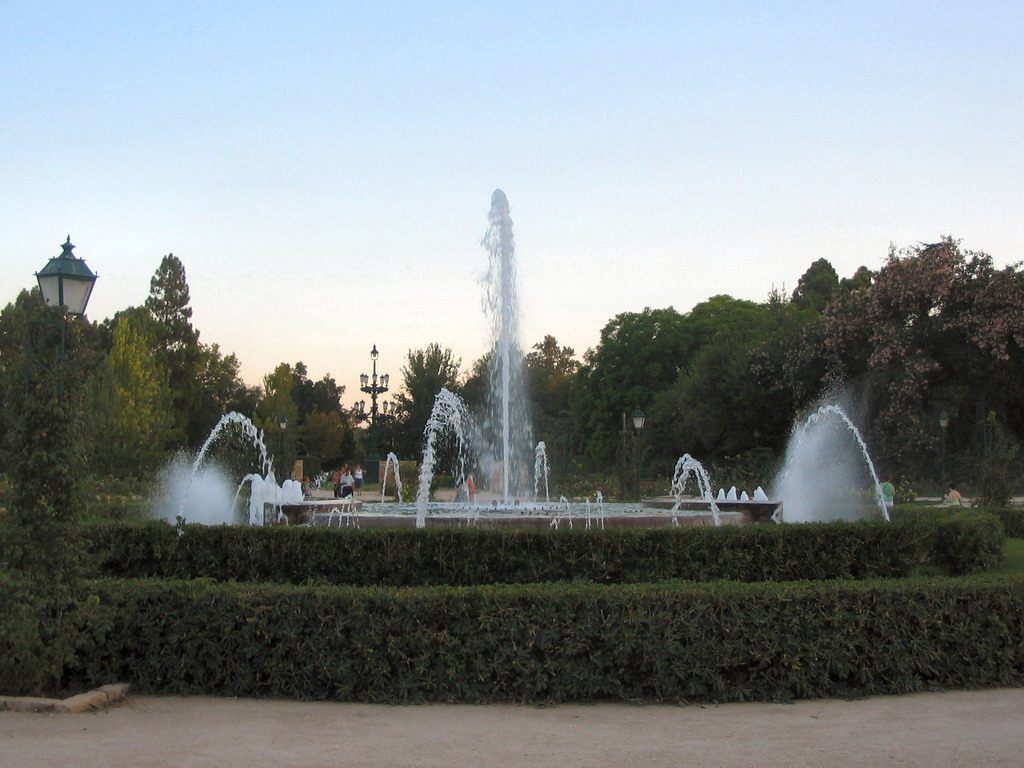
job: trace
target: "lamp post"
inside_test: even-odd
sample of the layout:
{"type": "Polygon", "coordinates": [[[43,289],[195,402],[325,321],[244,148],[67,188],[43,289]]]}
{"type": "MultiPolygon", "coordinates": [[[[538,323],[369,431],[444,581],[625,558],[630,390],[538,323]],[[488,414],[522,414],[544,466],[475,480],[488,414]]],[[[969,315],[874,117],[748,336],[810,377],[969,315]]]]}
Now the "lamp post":
{"type": "Polygon", "coordinates": [[[81,391],[70,371],[66,342],[69,319],[84,315],[97,276],[73,252],[69,236],[60,256],[52,258],[35,274],[42,297],[48,308],[28,306],[24,354],[24,387],[13,388],[8,406],[14,418],[5,425],[10,450],[5,470],[10,478],[11,490],[7,505],[15,524],[21,528],[20,541],[24,543],[22,550],[12,561],[13,567],[40,568],[57,583],[62,580],[66,558],[73,556],[74,544],[68,539],[64,524],[71,522],[78,511],[80,500],[77,490],[81,468],[79,425],[81,391]],[[42,471],[38,461],[45,456],[46,468],[42,471]]]}
{"type": "Polygon", "coordinates": [[[389,375],[384,373],[378,380],[376,363],[379,355],[377,348],[374,344],[370,354],[372,361],[372,378],[365,373],[360,376],[360,390],[370,395],[371,399],[370,418],[370,444],[365,471],[366,481],[370,483],[377,483],[379,479],[379,453],[377,427],[377,396],[388,391],[389,375]]]}
{"type": "MultiPolygon", "coordinates": [[[[62,253],[58,256],[51,258],[43,268],[35,274],[40,291],[46,305],[61,308],[67,315],[80,316],[84,314],[98,275],[92,272],[83,259],[74,256],[72,252],[75,247],[68,236],[66,241],[62,246],[62,253]]],[[[60,349],[61,363],[65,358],[65,338],[66,324],[62,318],[60,326],[60,349]]]]}
{"type": "Polygon", "coordinates": [[[636,485],[636,498],[637,502],[641,502],[640,483],[640,436],[645,423],[645,416],[638,406],[632,414],[632,419],[635,437],[634,444],[635,469],[636,485]]]}
{"type": "Polygon", "coordinates": [[[63,246],[61,255],[51,258],[41,271],[35,273],[40,290],[47,305],[64,307],[69,315],[83,315],[98,275],[92,272],[82,259],[74,256],[72,252],[74,248],[69,236],[63,246]]]}
{"type": "Polygon", "coordinates": [[[285,431],[288,425],[288,419],[285,414],[281,414],[277,419],[279,428],[278,438],[280,470],[282,474],[281,480],[288,479],[283,477],[285,473],[286,467],[284,463],[285,439],[285,431]]]}
{"type": "Polygon", "coordinates": [[[943,410],[939,414],[939,423],[941,430],[940,453],[940,478],[941,492],[945,494],[946,484],[946,439],[947,429],[949,422],[949,417],[947,411],[943,410]]]}

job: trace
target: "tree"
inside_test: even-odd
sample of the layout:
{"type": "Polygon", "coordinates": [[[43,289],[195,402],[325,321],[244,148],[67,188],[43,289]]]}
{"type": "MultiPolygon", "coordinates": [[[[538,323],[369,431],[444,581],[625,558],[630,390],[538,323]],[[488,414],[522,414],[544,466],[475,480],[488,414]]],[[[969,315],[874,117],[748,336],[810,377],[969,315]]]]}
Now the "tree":
{"type": "Polygon", "coordinates": [[[859,267],[851,278],[843,278],[840,282],[840,288],[842,293],[848,293],[865,288],[869,287],[874,279],[875,273],[865,266],[859,267]]]}
{"type": "Polygon", "coordinates": [[[84,502],[78,489],[84,463],[81,410],[88,360],[82,353],[89,324],[83,319],[66,316],[59,308],[44,305],[38,290],[23,291],[14,304],[7,307],[0,318],[0,366],[2,370],[5,471],[11,486],[6,502],[15,523],[22,522],[44,568],[60,568],[65,559],[56,531],[75,519],[84,502]]]}
{"type": "Polygon", "coordinates": [[[144,305],[152,316],[157,325],[157,341],[175,353],[192,353],[198,342],[199,333],[191,326],[192,309],[189,305],[190,295],[184,266],[180,260],[172,254],[168,254],[162,260],[150,283],[150,293],[144,305]]]}
{"type": "Polygon", "coordinates": [[[811,309],[822,313],[826,306],[835,298],[838,293],[840,285],[837,273],[828,260],[821,258],[811,264],[807,271],[801,277],[791,299],[799,309],[811,309]]]}
{"type": "Polygon", "coordinates": [[[191,325],[192,310],[189,305],[190,297],[184,265],[174,254],[168,254],[162,260],[150,283],[150,293],[144,305],[154,320],[155,350],[169,372],[169,384],[172,401],[172,413],[179,443],[194,445],[204,439],[210,429],[209,416],[201,406],[202,396],[199,380],[201,353],[198,333],[191,325]]]}
{"type": "Polygon", "coordinates": [[[437,393],[443,388],[457,393],[460,361],[454,357],[451,350],[433,343],[424,349],[410,350],[407,355],[406,364],[402,369],[403,381],[403,390],[396,395],[395,399],[402,428],[400,452],[401,457],[414,456],[418,459],[422,450],[424,430],[433,408],[437,393]]]}
{"type": "Polygon", "coordinates": [[[303,455],[311,457],[323,467],[333,467],[355,458],[356,446],[350,415],[342,409],[341,400],[345,387],[337,385],[334,379],[326,374],[319,380],[315,382],[308,378],[306,365],[299,360],[291,370],[292,378],[292,398],[296,405],[302,440],[300,447],[303,455]]]}
{"type": "Polygon", "coordinates": [[[492,352],[488,351],[474,362],[459,386],[459,392],[468,409],[474,413],[483,414],[487,405],[490,389],[490,373],[492,352]]]}
{"type": "Polygon", "coordinates": [[[302,437],[298,417],[298,409],[292,397],[293,380],[292,371],[289,365],[282,363],[263,379],[264,397],[257,406],[255,423],[264,431],[268,441],[267,450],[275,456],[274,469],[276,477],[281,480],[289,477],[291,468],[297,455],[297,446],[302,437]],[[282,419],[286,419],[286,426],[282,430],[280,423],[282,419]]]}
{"type": "MultiPolygon", "coordinates": [[[[320,468],[332,468],[338,466],[344,461],[354,458],[343,447],[347,448],[346,438],[353,433],[345,415],[339,411],[325,413],[314,411],[306,415],[303,427],[303,455],[311,457],[320,468]]],[[[306,475],[312,476],[319,470],[312,466],[306,469],[306,475]]]]}
{"type": "Polygon", "coordinates": [[[1,604],[4,618],[0,625],[0,687],[17,694],[52,692],[58,688],[65,665],[73,656],[75,648],[75,610],[82,598],[78,546],[79,537],[74,525],[83,502],[79,481],[84,463],[81,414],[83,383],[88,371],[90,326],[84,318],[68,317],[61,308],[45,306],[38,291],[24,292],[0,314],[0,382],[2,386],[3,440],[9,491],[5,499],[7,544],[0,562],[1,604]]]}
{"type": "Polygon", "coordinates": [[[93,468],[100,474],[122,476],[143,475],[155,469],[163,454],[168,432],[171,428],[170,392],[167,384],[168,373],[153,353],[152,322],[146,312],[136,312],[122,317],[113,333],[113,346],[98,376],[93,378],[90,388],[89,429],[89,454],[93,468]]]}
{"type": "Polygon", "coordinates": [[[534,345],[531,352],[526,355],[527,377],[537,438],[547,444],[549,454],[555,466],[566,469],[574,451],[574,435],[573,422],[570,406],[570,395],[574,377],[580,366],[573,348],[560,346],[554,336],[546,335],[542,341],[534,345]]]}
{"type": "Polygon", "coordinates": [[[1023,428],[1024,393],[1018,383],[1024,374],[1024,279],[1017,264],[997,271],[989,254],[961,250],[959,242],[946,236],[941,242],[898,251],[891,247],[888,261],[868,287],[853,292],[836,305],[826,325],[825,350],[829,376],[858,384],[872,404],[873,439],[890,466],[907,473],[923,473],[933,463],[938,436],[937,412],[944,409],[951,413],[950,437],[959,445],[966,445],[980,455],[984,424],[991,411],[1019,437],[1023,428]]]}
{"type": "Polygon", "coordinates": [[[639,313],[624,313],[616,316],[602,329],[598,346],[585,353],[583,364],[576,373],[570,400],[577,431],[584,441],[585,453],[591,465],[603,468],[612,467],[619,445],[623,419],[637,407],[648,409],[656,392],[670,385],[678,376],[695,333],[687,328],[684,317],[671,307],[666,309],[645,309],[639,313]]]}
{"type": "Polygon", "coordinates": [[[204,420],[208,420],[211,427],[224,414],[232,411],[250,415],[254,414],[261,395],[261,388],[247,386],[239,376],[240,364],[235,354],[223,355],[218,344],[206,345],[201,344],[198,371],[199,383],[204,403],[204,420]]]}
{"type": "Polygon", "coordinates": [[[742,455],[780,452],[787,436],[795,410],[784,381],[776,381],[776,363],[789,357],[788,341],[795,332],[821,316],[815,309],[801,309],[774,291],[764,303],[757,304],[717,297],[720,309],[714,333],[694,352],[675,383],[660,393],[652,407],[652,443],[662,446],[661,459],[672,461],[684,452],[697,456],[703,461],[736,463],[742,455]],[[785,350],[779,359],[775,354],[780,348],[785,350]]]}
{"type": "Polygon", "coordinates": [[[308,414],[315,412],[325,414],[342,411],[341,399],[346,387],[337,385],[334,379],[326,374],[319,380],[314,382],[308,378],[307,369],[304,363],[299,360],[292,370],[293,381],[292,396],[298,408],[300,420],[308,414]]]}
{"type": "MultiPolygon", "coordinates": [[[[760,338],[765,321],[763,307],[753,302],[719,294],[697,305],[684,316],[671,308],[618,315],[603,329],[598,347],[587,352],[573,386],[571,400],[577,430],[586,444],[586,455],[592,466],[610,468],[621,443],[627,418],[637,406],[649,416],[643,437],[652,462],[666,466],[681,454],[678,436],[671,423],[674,406],[654,407],[661,394],[675,385],[681,374],[689,370],[700,350],[717,339],[726,336],[737,339],[760,338]]],[[[687,403],[686,408],[705,408],[704,403],[687,403]]]]}

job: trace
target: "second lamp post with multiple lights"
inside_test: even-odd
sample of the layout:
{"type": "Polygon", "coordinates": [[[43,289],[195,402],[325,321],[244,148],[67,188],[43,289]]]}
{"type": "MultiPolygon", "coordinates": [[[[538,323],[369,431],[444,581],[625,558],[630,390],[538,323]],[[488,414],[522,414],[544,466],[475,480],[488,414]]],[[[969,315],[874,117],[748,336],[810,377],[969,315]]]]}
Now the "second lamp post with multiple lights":
{"type": "MultiPolygon", "coordinates": [[[[389,374],[383,374],[378,378],[376,365],[379,354],[375,344],[371,350],[372,368],[372,375],[362,374],[360,378],[360,390],[371,397],[370,418],[370,445],[366,461],[365,476],[367,483],[378,483],[379,452],[377,426],[377,416],[378,412],[377,401],[377,396],[388,392],[389,374]]],[[[365,402],[360,400],[359,407],[360,412],[365,409],[365,402]]]]}

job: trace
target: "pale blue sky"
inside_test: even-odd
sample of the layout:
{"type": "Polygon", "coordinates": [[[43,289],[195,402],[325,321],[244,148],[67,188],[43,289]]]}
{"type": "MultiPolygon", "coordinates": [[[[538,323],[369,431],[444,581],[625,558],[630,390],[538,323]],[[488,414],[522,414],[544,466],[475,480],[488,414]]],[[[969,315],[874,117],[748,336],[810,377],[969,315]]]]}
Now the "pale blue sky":
{"type": "Polygon", "coordinates": [[[95,320],[144,301],[161,256],[173,251],[186,267],[200,339],[240,356],[246,381],[257,383],[279,362],[305,361],[315,379],[329,371],[354,397],[373,342],[381,349],[380,370],[397,379],[407,350],[436,342],[453,349],[465,368],[484,351],[487,329],[480,310],[487,208],[495,186],[508,193],[515,225],[525,346],[551,334],[580,353],[596,343],[603,324],[619,312],[674,305],[680,312],[717,293],[762,301],[774,286],[791,291],[810,262],[826,256],[844,277],[863,264],[876,269],[889,249],[950,235],[1006,264],[1023,259],[1024,4],[1018,2],[684,3],[0,2],[0,302],[10,302],[70,234],[79,254],[101,275],[88,314],[95,320]]]}

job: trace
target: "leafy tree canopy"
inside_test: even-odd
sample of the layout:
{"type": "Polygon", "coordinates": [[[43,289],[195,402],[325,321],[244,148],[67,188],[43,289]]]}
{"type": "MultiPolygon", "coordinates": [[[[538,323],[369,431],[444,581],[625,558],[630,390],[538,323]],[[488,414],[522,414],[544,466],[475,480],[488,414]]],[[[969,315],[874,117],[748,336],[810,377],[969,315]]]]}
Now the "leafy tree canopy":
{"type": "Polygon", "coordinates": [[[444,348],[433,342],[424,349],[411,350],[407,353],[406,364],[402,369],[403,389],[395,398],[402,427],[400,453],[404,456],[418,456],[422,449],[423,432],[434,405],[437,393],[443,388],[457,392],[460,363],[449,348],[444,348]]]}
{"type": "Polygon", "coordinates": [[[196,348],[199,334],[191,325],[192,310],[189,305],[190,295],[184,266],[180,260],[172,254],[168,254],[162,260],[150,283],[150,293],[143,306],[150,312],[157,324],[157,342],[174,353],[192,353],[196,348]]]}
{"type": "Polygon", "coordinates": [[[838,293],[840,285],[838,275],[829,261],[823,258],[812,264],[799,280],[796,288],[793,293],[792,300],[800,309],[812,309],[821,313],[838,293]]]}
{"type": "MultiPolygon", "coordinates": [[[[934,427],[939,409],[954,410],[953,428],[979,429],[990,410],[1007,420],[1019,434],[1024,398],[1019,382],[1024,374],[1024,279],[1017,264],[997,271],[989,254],[961,250],[959,241],[946,237],[937,243],[898,250],[892,247],[887,262],[868,287],[850,294],[836,307],[825,328],[824,349],[831,377],[859,383],[869,391],[876,421],[876,441],[894,464],[907,467],[932,460],[938,436],[934,427]]],[[[978,438],[960,433],[964,441],[978,438]]]]}

